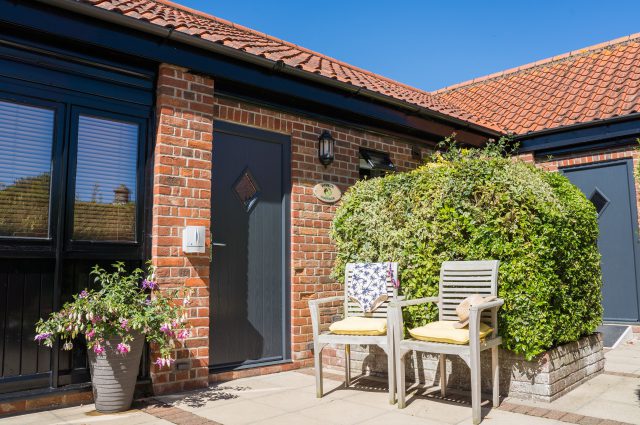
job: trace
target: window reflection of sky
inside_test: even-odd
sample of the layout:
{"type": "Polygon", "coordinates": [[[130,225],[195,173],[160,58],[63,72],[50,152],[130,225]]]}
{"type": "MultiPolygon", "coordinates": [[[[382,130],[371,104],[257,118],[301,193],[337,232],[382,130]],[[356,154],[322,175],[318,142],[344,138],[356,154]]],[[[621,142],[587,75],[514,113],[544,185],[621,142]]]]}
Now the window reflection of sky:
{"type": "Polygon", "coordinates": [[[0,190],[13,185],[20,179],[39,176],[50,172],[54,121],[54,111],[49,109],[35,107],[19,104],[0,101],[0,190]]]}

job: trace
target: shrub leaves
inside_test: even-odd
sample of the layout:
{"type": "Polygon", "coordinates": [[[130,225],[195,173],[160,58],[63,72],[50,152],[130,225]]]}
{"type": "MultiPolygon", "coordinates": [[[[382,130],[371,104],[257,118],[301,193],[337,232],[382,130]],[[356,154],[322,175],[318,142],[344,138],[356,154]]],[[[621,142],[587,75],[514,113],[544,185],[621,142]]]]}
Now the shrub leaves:
{"type": "MultiPolygon", "coordinates": [[[[493,146],[483,150],[452,149],[444,155],[436,154],[432,161],[416,170],[358,182],[346,192],[333,222],[332,235],[338,251],[334,277],[341,279],[346,262],[373,261],[399,261],[402,293],[409,298],[437,295],[440,264],[446,260],[468,260],[499,259],[501,263],[499,274],[499,295],[506,300],[500,314],[500,330],[505,348],[530,358],[556,345],[576,340],[594,331],[602,320],[600,258],[597,246],[598,228],[595,208],[562,174],[545,172],[521,161],[503,157],[493,146]]],[[[409,309],[406,318],[410,327],[437,319],[437,309],[420,307],[409,309]]]]}

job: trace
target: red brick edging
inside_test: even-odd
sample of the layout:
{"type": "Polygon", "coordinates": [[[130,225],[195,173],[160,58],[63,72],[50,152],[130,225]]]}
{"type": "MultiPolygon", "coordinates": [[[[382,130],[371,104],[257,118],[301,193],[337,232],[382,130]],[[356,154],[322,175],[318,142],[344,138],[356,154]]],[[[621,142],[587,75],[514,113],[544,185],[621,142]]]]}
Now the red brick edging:
{"type": "Polygon", "coordinates": [[[162,419],[177,425],[222,425],[221,423],[202,417],[188,411],[166,404],[156,399],[153,398],[136,402],[132,408],[136,408],[143,412],[153,416],[157,418],[162,419]]]}
{"type": "Polygon", "coordinates": [[[509,402],[503,402],[497,409],[514,413],[561,421],[574,424],[585,425],[632,425],[627,423],[608,419],[604,419],[595,417],[582,415],[574,413],[566,412],[553,409],[548,409],[523,405],[509,402]]]}
{"type": "Polygon", "coordinates": [[[33,412],[47,408],[57,408],[68,407],[91,403],[93,402],[93,394],[90,388],[82,390],[63,392],[57,392],[29,398],[11,400],[0,402],[0,418],[10,415],[33,412]]]}

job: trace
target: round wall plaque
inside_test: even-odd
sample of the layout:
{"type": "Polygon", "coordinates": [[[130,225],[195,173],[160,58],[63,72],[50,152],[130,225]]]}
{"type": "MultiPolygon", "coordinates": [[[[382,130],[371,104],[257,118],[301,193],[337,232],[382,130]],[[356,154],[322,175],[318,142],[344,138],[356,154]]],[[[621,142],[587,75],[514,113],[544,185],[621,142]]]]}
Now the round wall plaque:
{"type": "Polygon", "coordinates": [[[327,203],[332,203],[336,202],[340,199],[342,194],[341,191],[335,184],[322,182],[324,183],[319,183],[314,186],[313,191],[314,195],[320,200],[327,203]]]}

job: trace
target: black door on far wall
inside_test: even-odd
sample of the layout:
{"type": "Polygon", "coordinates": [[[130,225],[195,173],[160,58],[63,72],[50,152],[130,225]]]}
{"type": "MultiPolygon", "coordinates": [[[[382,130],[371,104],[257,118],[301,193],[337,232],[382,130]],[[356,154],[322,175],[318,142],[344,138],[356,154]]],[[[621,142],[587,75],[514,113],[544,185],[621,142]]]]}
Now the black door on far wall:
{"type": "Polygon", "coordinates": [[[603,278],[603,296],[604,318],[605,322],[638,322],[640,318],[640,286],[638,282],[638,232],[635,187],[633,177],[633,164],[631,160],[622,160],[569,168],[562,170],[569,180],[579,188],[595,206],[598,213],[599,234],[598,245],[602,257],[601,262],[603,278]]]}
{"type": "Polygon", "coordinates": [[[211,303],[210,366],[217,370],[253,366],[286,361],[289,357],[288,243],[289,227],[288,210],[290,186],[290,142],[287,136],[222,122],[216,122],[214,135],[212,185],[212,228],[211,303]]]}

